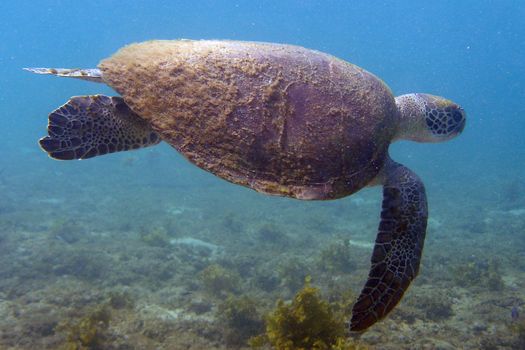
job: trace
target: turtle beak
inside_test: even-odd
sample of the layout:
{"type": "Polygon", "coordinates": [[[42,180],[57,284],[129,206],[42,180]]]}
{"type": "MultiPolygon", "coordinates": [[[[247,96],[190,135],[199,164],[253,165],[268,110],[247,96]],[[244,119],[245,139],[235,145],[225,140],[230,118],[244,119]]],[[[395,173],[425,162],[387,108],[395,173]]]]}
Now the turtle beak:
{"type": "Polygon", "coordinates": [[[457,129],[456,131],[458,134],[463,132],[464,128],[466,124],[466,119],[463,119],[460,124],[459,124],[457,129]]]}
{"type": "Polygon", "coordinates": [[[463,132],[466,124],[466,112],[458,105],[452,102],[451,104],[441,109],[437,120],[438,124],[438,132],[435,136],[437,141],[446,141],[456,137],[463,132]]]}

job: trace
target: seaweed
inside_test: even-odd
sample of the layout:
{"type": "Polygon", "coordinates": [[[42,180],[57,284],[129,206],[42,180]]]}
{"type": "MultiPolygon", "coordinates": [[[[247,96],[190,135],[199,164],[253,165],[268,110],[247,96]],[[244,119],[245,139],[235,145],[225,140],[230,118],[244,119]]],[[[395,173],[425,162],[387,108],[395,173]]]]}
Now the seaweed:
{"type": "Polygon", "coordinates": [[[348,273],[352,271],[355,267],[351,260],[350,245],[348,240],[340,240],[331,244],[321,251],[318,261],[318,265],[321,270],[328,272],[332,274],[339,274],[348,273]]]}
{"type": "Polygon", "coordinates": [[[231,212],[227,212],[223,217],[222,220],[222,224],[228,233],[237,234],[241,233],[243,229],[243,225],[242,221],[238,218],[238,216],[231,212]]]}
{"type": "Polygon", "coordinates": [[[64,350],[79,350],[102,349],[107,339],[107,331],[111,317],[111,313],[109,307],[106,305],[101,305],[93,308],[90,312],[76,323],[63,323],[56,327],[58,331],[66,332],[67,334],[66,342],[62,348],[64,350]]]}
{"type": "Polygon", "coordinates": [[[334,306],[321,298],[319,290],[311,285],[308,277],[304,286],[295,296],[291,303],[286,303],[282,300],[278,301],[276,308],[266,318],[266,333],[253,338],[249,342],[252,347],[257,348],[269,343],[277,350],[312,349],[323,350],[333,349],[342,350],[358,349],[362,347],[351,339],[345,339],[345,326],[344,317],[334,310],[334,306]]]}
{"type": "Polygon", "coordinates": [[[453,316],[454,314],[452,306],[452,301],[447,295],[431,293],[433,294],[427,294],[417,295],[417,297],[413,298],[409,303],[420,309],[424,312],[425,318],[432,321],[441,321],[449,318],[453,316]]]}
{"type": "Polygon", "coordinates": [[[43,273],[52,273],[59,276],[64,275],[70,275],[83,280],[90,281],[96,280],[107,275],[111,260],[108,255],[98,251],[94,251],[92,248],[86,247],[79,248],[72,246],[66,249],[60,250],[51,250],[45,254],[35,267],[36,270],[39,270],[43,273]]]}
{"type": "Polygon", "coordinates": [[[271,292],[275,290],[279,286],[280,280],[273,270],[268,269],[264,267],[257,268],[253,277],[254,285],[259,288],[266,292],[271,292]]]}
{"type": "Polygon", "coordinates": [[[357,298],[357,295],[354,290],[350,287],[350,283],[346,280],[338,279],[328,281],[328,286],[327,299],[330,303],[336,312],[346,319],[350,317],[352,308],[357,298]]]}
{"type": "Polygon", "coordinates": [[[74,221],[67,219],[61,218],[63,219],[57,219],[52,222],[48,230],[49,235],[54,238],[56,238],[66,243],[71,244],[77,242],[85,236],[85,229],[81,225],[74,221]]]}
{"type": "Polygon", "coordinates": [[[454,282],[461,287],[476,286],[487,288],[492,291],[499,291],[503,289],[504,285],[499,266],[499,261],[495,259],[489,259],[488,262],[481,261],[475,262],[476,261],[467,262],[452,269],[453,277],[454,282]]]}
{"type": "Polygon", "coordinates": [[[259,334],[264,330],[264,322],[261,315],[257,311],[257,304],[254,299],[247,296],[236,297],[234,296],[229,296],[218,308],[218,318],[222,325],[223,325],[226,343],[231,346],[239,346],[246,345],[250,338],[259,334]]]}
{"type": "Polygon", "coordinates": [[[227,269],[217,264],[210,265],[200,272],[199,277],[203,285],[205,290],[209,293],[213,295],[220,295],[224,292],[238,292],[240,285],[240,277],[235,271],[227,269]]]}
{"type": "Polygon", "coordinates": [[[490,259],[487,270],[487,276],[486,280],[489,290],[494,291],[501,291],[504,287],[504,283],[500,271],[500,264],[498,260],[494,259],[490,259]]]}
{"type": "Polygon", "coordinates": [[[119,292],[121,291],[114,291],[109,293],[109,304],[112,308],[117,309],[132,309],[134,306],[134,301],[130,293],[125,291],[119,292]]]}
{"type": "Polygon", "coordinates": [[[167,230],[163,227],[156,227],[150,230],[148,230],[143,228],[140,232],[140,240],[150,246],[157,247],[164,247],[169,246],[170,242],[170,238],[167,233],[167,230]]]}
{"type": "Polygon", "coordinates": [[[512,322],[509,327],[510,331],[514,334],[516,338],[515,341],[516,342],[515,347],[517,349],[521,348],[521,349],[525,348],[525,319],[519,319],[517,320],[512,322]]]}
{"type": "Polygon", "coordinates": [[[264,224],[257,230],[257,237],[261,242],[270,244],[275,245],[279,244],[281,246],[286,246],[289,240],[288,236],[274,224],[264,224]]]}
{"type": "Polygon", "coordinates": [[[300,289],[309,273],[307,265],[297,258],[293,257],[284,262],[278,266],[277,272],[283,286],[288,287],[290,291],[294,292],[300,289]]]}

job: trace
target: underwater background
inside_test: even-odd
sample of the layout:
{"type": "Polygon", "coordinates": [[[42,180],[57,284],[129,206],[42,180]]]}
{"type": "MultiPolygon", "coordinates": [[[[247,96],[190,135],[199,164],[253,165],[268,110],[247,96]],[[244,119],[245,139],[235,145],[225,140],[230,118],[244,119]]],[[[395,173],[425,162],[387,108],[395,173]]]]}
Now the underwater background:
{"type": "MultiPolygon", "coordinates": [[[[525,349],[525,2],[517,0],[445,1],[106,1],[1,1],[0,6],[0,225],[0,349],[204,349],[267,348],[287,341],[285,319],[293,316],[301,301],[310,298],[315,327],[338,329],[349,316],[349,309],[366,278],[381,207],[381,187],[373,187],[337,201],[309,202],[266,196],[220,179],[192,165],[167,144],[131,152],[117,153],[84,161],[56,162],[39,149],[37,140],[46,134],[47,114],[74,95],[115,93],[105,85],[29,74],[22,67],[93,67],[125,44],[152,39],[227,39],[289,43],[327,52],[365,68],[387,82],[395,96],[416,91],[442,95],[462,105],[467,113],[467,125],[461,137],[440,145],[399,142],[391,146],[391,157],[413,169],[426,184],[430,217],[420,273],[396,309],[388,317],[360,335],[336,334],[331,340],[321,339],[318,349],[525,349]]],[[[287,349],[301,348],[293,341],[287,349]]]]}

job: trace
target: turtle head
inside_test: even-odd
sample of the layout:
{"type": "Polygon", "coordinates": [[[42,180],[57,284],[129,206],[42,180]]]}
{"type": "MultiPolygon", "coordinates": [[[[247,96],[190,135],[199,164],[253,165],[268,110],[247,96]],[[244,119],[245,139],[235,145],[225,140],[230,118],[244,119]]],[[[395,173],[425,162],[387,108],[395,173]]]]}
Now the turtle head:
{"type": "Polygon", "coordinates": [[[415,93],[396,97],[395,101],[400,113],[400,122],[397,135],[394,139],[403,139],[421,142],[440,142],[449,140],[460,134],[464,129],[466,121],[466,113],[459,105],[447,99],[437,96],[426,94],[415,93]]]}

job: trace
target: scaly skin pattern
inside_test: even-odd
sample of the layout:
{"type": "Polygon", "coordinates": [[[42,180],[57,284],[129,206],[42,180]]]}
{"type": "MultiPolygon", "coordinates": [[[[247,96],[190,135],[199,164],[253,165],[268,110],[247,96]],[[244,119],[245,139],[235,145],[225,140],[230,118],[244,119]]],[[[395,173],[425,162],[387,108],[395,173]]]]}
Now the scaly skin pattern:
{"type": "Polygon", "coordinates": [[[130,110],[121,97],[109,97],[102,95],[93,95],[91,96],[78,96],[71,98],[68,102],[51,113],[48,119],[48,136],[40,139],[39,144],[52,158],[62,160],[85,159],[110,153],[135,149],[151,146],[159,143],[160,139],[147,123],[130,110]]]}
{"type": "Polygon", "coordinates": [[[399,114],[393,97],[387,86],[373,75],[358,67],[329,55],[295,46],[248,42],[179,40],[175,41],[154,41],[129,45],[99,64],[103,80],[120,93],[131,109],[149,123],[158,134],[196,165],[227,180],[266,193],[305,199],[331,199],[347,196],[367,185],[381,169],[390,143],[396,131],[399,114]]]}
{"type": "Polygon", "coordinates": [[[466,115],[463,109],[458,105],[451,101],[439,96],[417,93],[401,95],[395,98],[396,104],[400,112],[400,120],[398,124],[398,132],[394,139],[402,139],[420,142],[441,142],[453,138],[462,132],[465,126],[466,120],[466,115]]]}
{"type": "Polygon", "coordinates": [[[371,261],[371,268],[368,279],[358,299],[353,308],[350,330],[355,331],[364,330],[387,315],[397,304],[418,272],[425,238],[428,214],[426,195],[424,185],[415,173],[404,166],[388,159],[382,172],[383,184],[383,198],[381,220],[371,261]]]}

